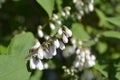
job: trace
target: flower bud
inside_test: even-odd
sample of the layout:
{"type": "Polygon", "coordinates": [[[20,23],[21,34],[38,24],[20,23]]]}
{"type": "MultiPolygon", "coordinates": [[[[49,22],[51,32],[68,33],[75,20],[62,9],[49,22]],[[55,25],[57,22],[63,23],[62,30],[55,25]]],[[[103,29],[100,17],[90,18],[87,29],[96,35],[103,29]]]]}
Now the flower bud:
{"type": "Polygon", "coordinates": [[[59,28],[58,33],[60,35],[64,34],[63,33],[62,28],[59,28]]]}
{"type": "Polygon", "coordinates": [[[55,47],[58,48],[60,47],[60,43],[59,43],[58,39],[55,39],[53,44],[54,44],[55,47]]]}
{"type": "Polygon", "coordinates": [[[54,30],[55,29],[55,25],[53,23],[49,23],[51,31],[52,30],[54,30]]]}
{"type": "Polygon", "coordinates": [[[65,46],[63,42],[59,41],[60,43],[60,49],[63,50],[65,49],[65,46]]]}
{"type": "Polygon", "coordinates": [[[37,56],[39,59],[43,59],[43,53],[44,55],[42,47],[40,47],[37,52],[38,52],[37,55],[37,56]]]}
{"type": "Polygon", "coordinates": [[[34,61],[32,57],[30,60],[30,69],[35,69],[36,67],[35,61],[34,61]]]}
{"type": "Polygon", "coordinates": [[[68,39],[63,33],[62,39],[64,43],[68,43],[68,39]]]}
{"type": "Polygon", "coordinates": [[[72,35],[72,31],[65,26],[64,25],[65,31],[65,33],[67,37],[71,37],[72,35]]]}
{"type": "Polygon", "coordinates": [[[37,65],[36,63],[36,68],[39,70],[43,70],[44,69],[43,64],[41,60],[38,60],[37,65]]]}

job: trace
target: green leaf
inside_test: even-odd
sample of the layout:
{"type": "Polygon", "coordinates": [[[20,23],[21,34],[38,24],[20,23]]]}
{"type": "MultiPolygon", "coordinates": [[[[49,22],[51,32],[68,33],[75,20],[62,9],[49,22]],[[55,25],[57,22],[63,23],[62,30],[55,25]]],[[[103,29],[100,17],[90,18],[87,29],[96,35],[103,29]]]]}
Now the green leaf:
{"type": "Polygon", "coordinates": [[[93,67],[100,72],[100,73],[106,77],[108,77],[107,71],[103,70],[106,68],[106,65],[102,65],[98,64],[98,62],[95,63],[97,64],[93,67]]]}
{"type": "Polygon", "coordinates": [[[120,16],[116,16],[118,17],[112,17],[106,18],[107,21],[117,26],[118,27],[120,27],[120,16]]]}
{"type": "Polygon", "coordinates": [[[96,12],[98,16],[100,21],[99,22],[99,26],[101,27],[110,28],[108,29],[113,29],[115,27],[113,26],[112,26],[108,23],[106,19],[106,15],[100,10],[99,9],[95,9],[96,12]]]}
{"type": "Polygon", "coordinates": [[[7,47],[6,47],[2,45],[0,45],[0,54],[7,54],[7,47]]]}
{"type": "Polygon", "coordinates": [[[42,71],[36,70],[34,74],[31,76],[30,80],[41,80],[42,75],[42,71]]]}
{"type": "Polygon", "coordinates": [[[98,45],[97,43],[99,53],[101,53],[101,54],[105,52],[107,49],[107,44],[103,42],[98,42],[98,45]]]}
{"type": "Polygon", "coordinates": [[[8,52],[9,54],[14,55],[20,56],[20,55],[25,57],[28,53],[30,48],[34,45],[34,40],[35,42],[34,37],[32,34],[33,33],[28,32],[26,33],[17,34],[13,39],[12,38],[10,45],[9,43],[8,52]]]}
{"type": "Polygon", "coordinates": [[[51,17],[54,7],[55,0],[37,0],[38,3],[40,3],[38,4],[42,6],[45,11],[46,11],[49,16],[50,17],[51,17]]]}
{"type": "Polygon", "coordinates": [[[86,40],[90,39],[90,37],[86,32],[83,27],[85,27],[83,25],[78,23],[75,23],[73,24],[71,29],[73,33],[73,37],[77,38],[81,40],[86,40]]]}
{"type": "Polygon", "coordinates": [[[106,37],[108,37],[120,39],[120,32],[114,31],[105,31],[107,32],[103,32],[102,35],[106,37]]]}
{"type": "Polygon", "coordinates": [[[22,57],[16,56],[4,55],[0,55],[0,80],[28,80],[30,75],[30,72],[27,71],[27,69],[26,65],[27,61],[22,57]]]}

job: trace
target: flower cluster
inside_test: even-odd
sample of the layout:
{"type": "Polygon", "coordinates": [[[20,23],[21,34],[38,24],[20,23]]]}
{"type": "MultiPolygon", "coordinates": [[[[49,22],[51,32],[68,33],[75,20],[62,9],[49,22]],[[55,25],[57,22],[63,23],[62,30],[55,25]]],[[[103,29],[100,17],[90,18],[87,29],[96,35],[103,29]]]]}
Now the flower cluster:
{"type": "Polygon", "coordinates": [[[91,55],[90,50],[88,48],[84,48],[82,49],[77,49],[76,52],[77,55],[75,61],[74,62],[74,66],[80,70],[80,71],[87,68],[93,67],[95,64],[95,56],[93,55],[91,55]]]}
{"type": "MultiPolygon", "coordinates": [[[[65,43],[68,43],[68,38],[72,36],[72,33],[70,29],[69,29],[65,26],[61,27],[63,28],[59,28],[57,33],[56,34],[60,35],[62,39],[58,39],[55,35],[53,36],[52,36],[44,42],[41,44],[40,43],[37,39],[36,42],[36,43],[30,50],[30,54],[26,57],[30,57],[30,68],[33,69],[37,69],[41,70],[46,69],[46,68],[43,62],[41,61],[44,59],[50,59],[57,54],[57,53],[56,49],[59,48],[62,50],[66,49],[65,48],[65,43]]],[[[43,34],[42,31],[42,29],[40,33],[40,29],[38,32],[38,35],[43,34]]],[[[38,27],[41,29],[41,26],[38,27]]]]}
{"type": "Polygon", "coordinates": [[[80,20],[84,14],[84,10],[86,13],[92,12],[94,9],[94,8],[93,4],[94,0],[73,0],[73,4],[74,3],[76,8],[78,11],[78,13],[76,13],[76,17],[80,20]]]}
{"type": "MultiPolygon", "coordinates": [[[[81,45],[83,45],[83,43],[80,39],[78,42],[78,46],[76,50],[75,49],[76,57],[74,63],[73,62],[74,67],[79,69],[80,71],[87,68],[93,67],[95,64],[95,57],[93,54],[92,56],[89,48],[85,48],[81,45]]],[[[76,39],[72,40],[73,46],[76,46],[76,40],[74,40],[76,39]]]]}

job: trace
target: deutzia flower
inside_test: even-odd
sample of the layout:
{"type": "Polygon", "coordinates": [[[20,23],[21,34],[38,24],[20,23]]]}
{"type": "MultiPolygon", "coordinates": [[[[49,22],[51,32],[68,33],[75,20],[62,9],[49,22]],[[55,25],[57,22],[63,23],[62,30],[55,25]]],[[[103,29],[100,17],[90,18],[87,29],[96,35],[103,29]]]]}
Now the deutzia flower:
{"type": "Polygon", "coordinates": [[[55,29],[55,24],[54,24],[50,22],[49,25],[50,25],[50,29],[53,30],[55,29]]]}
{"type": "Polygon", "coordinates": [[[38,29],[38,35],[41,39],[44,35],[44,34],[42,30],[42,26],[39,26],[38,29]]]}
{"type": "Polygon", "coordinates": [[[36,60],[33,58],[31,58],[30,61],[30,69],[34,69],[43,70],[43,64],[41,60],[36,60]]]}
{"type": "Polygon", "coordinates": [[[65,33],[67,37],[71,37],[72,35],[72,31],[65,26],[64,25],[65,31],[65,33]]]}
{"type": "Polygon", "coordinates": [[[58,48],[60,47],[60,44],[58,39],[55,39],[53,44],[54,44],[55,47],[58,48]]]}
{"type": "Polygon", "coordinates": [[[60,42],[60,49],[63,50],[65,49],[65,46],[63,42],[62,41],[58,41],[60,42]]]}
{"type": "Polygon", "coordinates": [[[65,34],[63,34],[62,39],[64,43],[68,43],[68,39],[65,34]]]}
{"type": "Polygon", "coordinates": [[[58,33],[60,35],[64,34],[63,33],[62,28],[59,28],[58,33]]]}
{"type": "Polygon", "coordinates": [[[43,51],[42,47],[40,47],[37,52],[37,56],[39,59],[43,59],[44,52],[43,51]]]}

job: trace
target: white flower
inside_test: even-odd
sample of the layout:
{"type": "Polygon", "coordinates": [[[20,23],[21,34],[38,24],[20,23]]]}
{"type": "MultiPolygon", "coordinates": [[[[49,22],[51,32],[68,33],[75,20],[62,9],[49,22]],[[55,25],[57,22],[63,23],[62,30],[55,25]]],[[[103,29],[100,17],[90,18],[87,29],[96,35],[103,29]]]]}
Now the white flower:
{"type": "Polygon", "coordinates": [[[53,19],[55,20],[59,19],[58,15],[54,14],[53,15],[53,19]]]}
{"type": "Polygon", "coordinates": [[[42,47],[40,47],[37,52],[38,52],[37,55],[37,56],[39,59],[43,59],[44,52],[43,51],[42,47]]]}
{"type": "Polygon", "coordinates": [[[51,59],[53,55],[50,54],[49,49],[45,49],[44,52],[44,58],[49,59],[51,59]]]}
{"type": "Polygon", "coordinates": [[[59,28],[58,33],[60,35],[64,34],[63,33],[62,28],[59,28]]]}
{"type": "Polygon", "coordinates": [[[36,49],[40,47],[41,44],[40,43],[37,39],[36,42],[34,46],[33,45],[32,49],[36,49]]]}
{"type": "Polygon", "coordinates": [[[44,35],[44,34],[42,30],[40,29],[38,29],[38,35],[41,39],[44,35]]]}
{"type": "Polygon", "coordinates": [[[36,67],[35,61],[34,61],[32,57],[30,60],[30,69],[35,69],[36,67]]]}
{"type": "Polygon", "coordinates": [[[53,30],[55,29],[55,25],[54,24],[50,22],[49,25],[50,25],[50,29],[53,30]]]}
{"type": "Polygon", "coordinates": [[[66,15],[66,14],[63,10],[61,13],[64,18],[66,15]]]}
{"type": "Polygon", "coordinates": [[[47,35],[46,35],[44,36],[45,40],[47,40],[51,37],[47,35]]]}
{"type": "Polygon", "coordinates": [[[53,44],[54,44],[55,47],[58,48],[60,47],[60,44],[58,39],[55,39],[53,44]]]}
{"type": "Polygon", "coordinates": [[[58,20],[55,22],[59,25],[61,25],[63,23],[59,20],[58,20]]]}
{"type": "Polygon", "coordinates": [[[67,37],[71,37],[72,35],[72,31],[65,26],[64,25],[65,31],[65,33],[67,37]]]}
{"type": "Polygon", "coordinates": [[[92,12],[94,9],[94,7],[92,3],[89,3],[88,6],[89,11],[92,12]]]}
{"type": "Polygon", "coordinates": [[[77,49],[76,52],[76,54],[79,54],[80,53],[80,49],[77,49]]]}
{"type": "Polygon", "coordinates": [[[63,50],[65,49],[65,46],[63,42],[59,41],[60,45],[60,49],[63,50]]]}
{"type": "Polygon", "coordinates": [[[65,34],[63,34],[62,39],[64,43],[68,43],[68,39],[65,34]]]}
{"type": "Polygon", "coordinates": [[[57,54],[56,49],[57,48],[53,45],[51,45],[49,49],[49,53],[53,56],[55,56],[57,54]]]}
{"type": "Polygon", "coordinates": [[[34,69],[43,70],[43,64],[40,59],[38,60],[33,59],[35,58],[31,58],[30,61],[30,69],[34,69]]]}
{"type": "Polygon", "coordinates": [[[36,64],[36,68],[39,70],[43,70],[44,69],[43,64],[41,60],[38,60],[36,64]]]}

